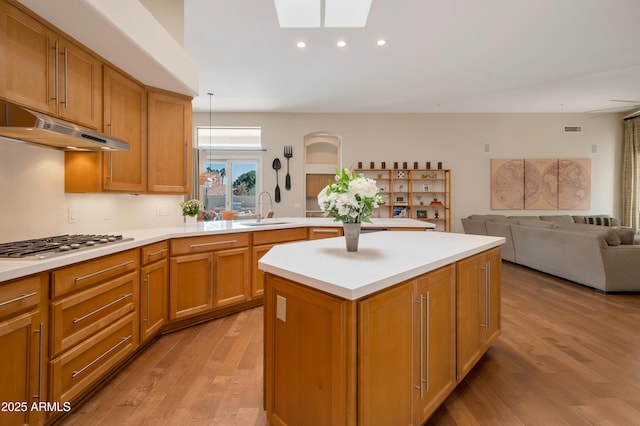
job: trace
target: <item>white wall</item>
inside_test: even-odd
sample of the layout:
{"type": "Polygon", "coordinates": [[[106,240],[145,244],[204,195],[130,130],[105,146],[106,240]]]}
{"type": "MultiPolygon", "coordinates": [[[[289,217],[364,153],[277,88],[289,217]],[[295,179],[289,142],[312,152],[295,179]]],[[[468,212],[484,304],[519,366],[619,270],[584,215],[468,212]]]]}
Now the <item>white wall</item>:
{"type": "MultiPolygon", "coordinates": [[[[275,206],[276,216],[300,216],[304,214],[303,173],[303,135],[319,131],[330,132],[342,136],[343,166],[355,166],[359,160],[366,166],[373,160],[379,165],[384,160],[389,168],[394,161],[409,163],[431,161],[433,168],[438,161],[442,161],[444,168],[452,169],[452,231],[462,232],[460,218],[473,213],[490,213],[490,158],[590,158],[592,162],[592,196],[591,209],[585,213],[620,215],[620,173],[622,137],[622,121],[620,115],[606,114],[596,116],[584,114],[359,114],[213,113],[213,125],[261,126],[264,148],[264,163],[267,167],[263,170],[264,188],[273,194],[276,173],[269,166],[276,155],[283,160],[283,145],[294,145],[294,156],[291,160],[292,191],[283,190],[284,172],[280,170],[281,203],[275,206]],[[564,134],[563,125],[581,125],[584,131],[579,134],[564,134]],[[490,143],[491,153],[485,153],[483,146],[490,143]],[[597,145],[597,153],[592,153],[592,145],[597,145]]],[[[509,211],[494,211],[498,214],[564,214],[572,211],[509,211]]],[[[209,113],[194,113],[194,125],[209,125],[209,113]]]]}
{"type": "MultiPolygon", "coordinates": [[[[304,207],[302,146],[304,135],[319,131],[328,131],[343,137],[343,165],[386,161],[389,166],[395,161],[443,162],[444,167],[452,169],[452,231],[461,232],[460,218],[470,214],[490,212],[489,191],[489,159],[494,158],[592,158],[592,205],[588,213],[602,213],[620,217],[620,170],[622,146],[622,124],[620,116],[611,114],[594,117],[586,114],[280,114],[214,113],[213,125],[262,126],[265,168],[263,172],[264,188],[272,194],[275,186],[275,173],[270,167],[274,157],[284,158],[282,154],[283,145],[294,145],[294,156],[291,160],[292,191],[284,190],[284,171],[280,170],[281,203],[275,205],[276,216],[302,216],[304,207]],[[582,125],[582,134],[563,134],[563,125],[582,125]],[[483,153],[484,143],[491,143],[491,153],[483,153]],[[597,153],[591,153],[591,145],[597,145],[597,153]]],[[[181,196],[109,194],[64,194],[64,155],[61,151],[0,139],[0,242],[67,233],[106,233],[141,227],[175,226],[182,223],[178,202],[182,200],[181,196]],[[68,223],[68,209],[75,211],[76,223],[68,223]]],[[[569,211],[495,211],[506,214],[561,214],[569,211]]],[[[194,125],[209,125],[209,113],[194,113],[194,125]]]]}

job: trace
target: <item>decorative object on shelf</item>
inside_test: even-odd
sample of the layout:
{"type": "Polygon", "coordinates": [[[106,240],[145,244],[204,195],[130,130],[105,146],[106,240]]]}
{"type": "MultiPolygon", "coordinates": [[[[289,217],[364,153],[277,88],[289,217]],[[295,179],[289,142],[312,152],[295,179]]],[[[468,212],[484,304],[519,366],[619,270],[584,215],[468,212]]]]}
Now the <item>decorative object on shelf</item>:
{"type": "Polygon", "coordinates": [[[416,169],[418,169],[418,162],[416,161],[415,160],[413,168],[416,169]]]}
{"type": "Polygon", "coordinates": [[[425,210],[417,210],[416,213],[416,217],[419,218],[427,218],[427,211],[425,210]]]}
{"type": "Polygon", "coordinates": [[[436,209],[434,212],[434,218],[437,218],[435,219],[439,218],[439,211],[436,209]]]}
{"type": "Polygon", "coordinates": [[[433,205],[442,205],[442,202],[436,197],[434,197],[430,204],[433,205]]]}
{"type": "Polygon", "coordinates": [[[287,173],[285,179],[285,189],[290,191],[291,187],[291,178],[289,172],[289,159],[292,158],[293,154],[292,150],[292,146],[288,145],[290,146],[285,145],[284,148],[284,156],[287,160],[287,173]]]}
{"type": "Polygon", "coordinates": [[[399,190],[401,193],[404,189],[404,185],[399,185],[399,190]]]}
{"type": "Polygon", "coordinates": [[[405,172],[403,170],[399,170],[397,173],[397,177],[401,179],[405,178],[405,172]]]}
{"type": "Polygon", "coordinates": [[[183,220],[186,226],[195,226],[197,219],[198,214],[204,207],[200,201],[196,199],[190,199],[192,200],[184,201],[180,202],[179,204],[182,209],[183,220]]]}
{"type": "Polygon", "coordinates": [[[393,217],[399,218],[403,218],[408,216],[407,215],[406,207],[400,206],[396,206],[393,210],[393,217]]]}
{"type": "Polygon", "coordinates": [[[396,202],[399,203],[404,203],[404,197],[402,196],[397,196],[396,198],[396,202]]]}
{"type": "Polygon", "coordinates": [[[429,192],[430,190],[430,185],[428,184],[423,184],[423,191],[425,192],[429,192]]]}
{"type": "Polygon", "coordinates": [[[360,160],[358,163],[358,169],[362,169],[362,164],[363,164],[360,160]]]}
{"type": "Polygon", "coordinates": [[[420,206],[424,205],[424,202],[421,200],[422,196],[422,195],[417,195],[416,197],[419,203],[419,205],[422,205],[420,206]]]}
{"type": "Polygon", "coordinates": [[[408,168],[408,164],[405,160],[405,162],[403,162],[403,169],[407,169],[408,168]]]}
{"type": "Polygon", "coordinates": [[[430,169],[431,168],[431,164],[430,162],[426,162],[426,169],[430,169]]]}
{"type": "Polygon", "coordinates": [[[442,162],[440,161],[437,166],[440,171],[442,168],[442,162]]]}
{"type": "Polygon", "coordinates": [[[375,168],[375,162],[371,161],[373,162],[370,162],[370,168],[373,169],[375,168]]]}
{"type": "Polygon", "coordinates": [[[398,162],[394,162],[394,167],[392,168],[397,169],[398,167],[398,162]]]}
{"type": "MultiPolygon", "coordinates": [[[[318,195],[318,204],[325,216],[333,217],[337,221],[343,222],[344,225],[353,224],[359,224],[363,222],[369,222],[374,209],[384,202],[375,180],[360,175],[349,167],[341,170],[336,170],[335,181],[323,188],[318,195]]],[[[347,244],[347,251],[357,251],[357,243],[353,247],[353,242],[346,238],[348,232],[352,231],[349,226],[344,226],[345,237],[347,244]]],[[[355,236],[359,236],[359,225],[355,236]]]]}
{"type": "Polygon", "coordinates": [[[386,162],[383,161],[381,164],[381,168],[384,169],[386,169],[386,162]]]}

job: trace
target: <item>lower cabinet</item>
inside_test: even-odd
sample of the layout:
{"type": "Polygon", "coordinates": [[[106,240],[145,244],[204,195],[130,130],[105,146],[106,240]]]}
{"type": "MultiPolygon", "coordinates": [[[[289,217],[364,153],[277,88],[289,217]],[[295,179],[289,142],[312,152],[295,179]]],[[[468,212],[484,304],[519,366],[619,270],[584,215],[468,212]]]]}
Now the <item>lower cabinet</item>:
{"type": "Polygon", "coordinates": [[[458,382],[462,380],[488,348],[497,338],[500,333],[501,323],[501,287],[500,283],[501,269],[500,248],[495,248],[460,261],[457,264],[458,286],[456,304],[457,302],[457,378],[458,382]]]}
{"type": "Polygon", "coordinates": [[[42,424],[45,420],[45,410],[32,409],[34,404],[44,403],[48,401],[47,386],[48,359],[47,328],[48,280],[46,274],[43,274],[2,284],[0,288],[0,349],[0,400],[3,404],[3,409],[0,413],[0,424],[5,425],[42,424]]]}
{"type": "Polygon", "coordinates": [[[169,292],[169,319],[176,320],[209,312],[215,309],[249,300],[251,282],[250,278],[251,270],[250,264],[249,237],[248,233],[229,234],[177,239],[171,241],[171,250],[169,292]]]}
{"type": "Polygon", "coordinates": [[[168,241],[163,241],[158,243],[152,244],[141,248],[141,258],[140,301],[139,311],[140,313],[140,342],[143,343],[158,334],[161,328],[168,321],[168,241]]]}

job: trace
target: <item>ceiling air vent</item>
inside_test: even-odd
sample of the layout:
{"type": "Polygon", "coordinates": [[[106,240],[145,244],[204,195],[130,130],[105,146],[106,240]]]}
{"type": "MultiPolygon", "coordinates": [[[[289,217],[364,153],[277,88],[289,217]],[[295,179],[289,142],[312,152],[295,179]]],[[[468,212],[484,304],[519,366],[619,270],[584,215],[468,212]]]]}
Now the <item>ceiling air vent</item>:
{"type": "Polygon", "coordinates": [[[582,133],[582,126],[575,126],[565,125],[564,128],[564,133],[582,133]]]}

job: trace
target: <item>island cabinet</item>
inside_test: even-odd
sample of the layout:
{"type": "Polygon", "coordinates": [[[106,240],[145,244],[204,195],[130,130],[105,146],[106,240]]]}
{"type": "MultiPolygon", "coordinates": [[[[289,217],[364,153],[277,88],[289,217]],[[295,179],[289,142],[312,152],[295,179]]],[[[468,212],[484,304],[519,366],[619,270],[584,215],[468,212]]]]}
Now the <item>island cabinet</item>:
{"type": "Polygon", "coordinates": [[[496,248],[460,261],[457,265],[458,282],[457,301],[457,348],[458,353],[457,366],[457,380],[461,381],[487,349],[497,338],[500,333],[501,325],[501,286],[500,282],[501,268],[500,248],[496,248]]]}
{"type": "Polygon", "coordinates": [[[191,137],[192,133],[192,113],[191,98],[176,94],[155,89],[148,92],[148,192],[155,193],[174,193],[181,194],[188,193],[191,187],[192,151],[191,137]]]}
{"type": "Polygon", "coordinates": [[[343,235],[343,227],[308,227],[308,239],[313,240],[327,238],[331,238],[341,236],[343,235]]]}
{"type": "Polygon", "coordinates": [[[48,342],[48,274],[41,274],[1,284],[0,289],[0,360],[0,400],[4,404],[15,404],[4,407],[0,413],[0,424],[4,425],[43,424],[45,419],[45,410],[32,409],[34,404],[47,402],[48,342]]]}
{"type": "Polygon", "coordinates": [[[10,59],[3,62],[4,71],[0,81],[0,96],[11,102],[39,111],[94,129],[102,129],[102,62],[88,51],[66,38],[60,35],[42,21],[3,0],[0,4],[0,57],[10,59]]]}
{"type": "Polygon", "coordinates": [[[50,366],[51,400],[62,403],[75,401],[92,388],[96,383],[130,356],[138,346],[139,249],[134,249],[72,265],[51,272],[51,331],[50,366]]]}
{"type": "Polygon", "coordinates": [[[263,255],[271,249],[275,245],[290,242],[299,241],[303,241],[307,239],[307,230],[305,226],[302,228],[298,228],[258,231],[252,233],[252,240],[251,259],[252,269],[251,298],[257,298],[262,297],[264,292],[264,275],[258,266],[258,262],[263,255]]]}
{"type": "Polygon", "coordinates": [[[143,343],[150,339],[159,333],[161,328],[168,320],[168,264],[169,250],[167,240],[142,247],[141,252],[140,306],[139,304],[140,319],[140,342],[143,343]]]}
{"type": "Polygon", "coordinates": [[[361,235],[358,252],[347,253],[338,239],[327,239],[274,247],[259,262],[265,274],[265,404],[268,420],[274,425],[422,425],[462,380],[457,370],[461,364],[470,369],[500,333],[500,245],[504,242],[503,238],[431,232],[378,232],[361,235]],[[474,347],[474,359],[467,360],[467,347],[474,347]],[[473,333],[467,330],[470,314],[473,318],[473,333]],[[298,256],[295,262],[289,261],[294,252],[298,256]]]}
{"type": "Polygon", "coordinates": [[[199,314],[206,313],[218,308],[246,301],[250,298],[250,269],[249,233],[231,233],[229,234],[173,239],[171,245],[169,304],[169,319],[175,320],[199,314]]]}

